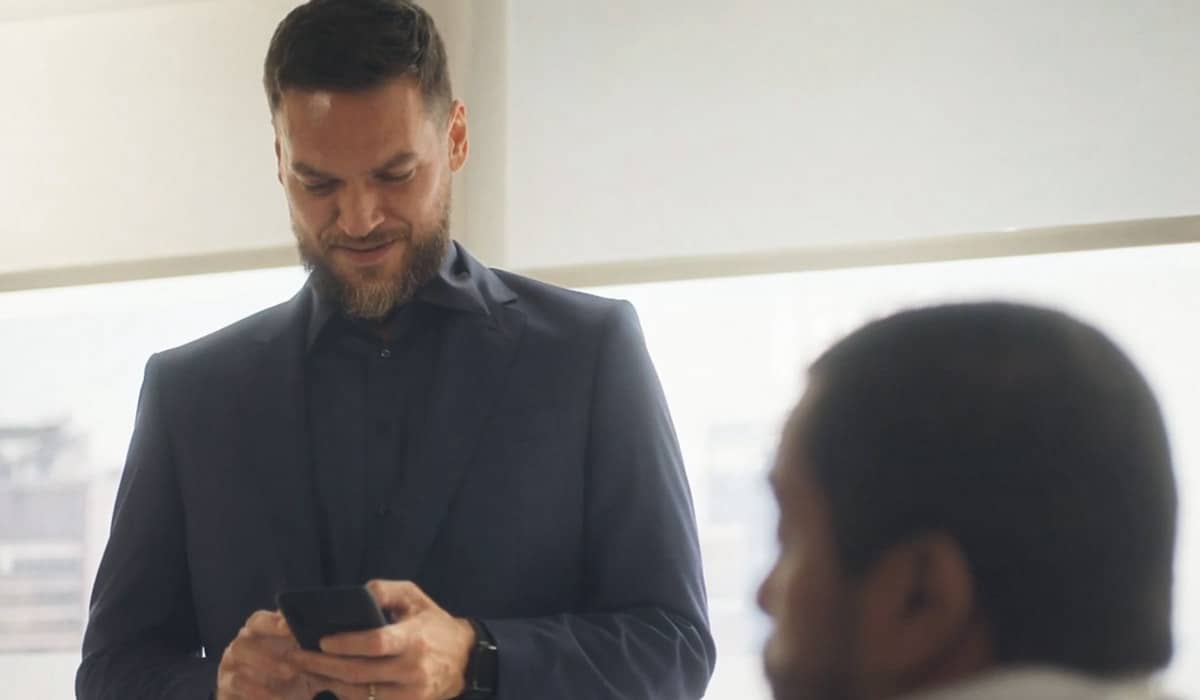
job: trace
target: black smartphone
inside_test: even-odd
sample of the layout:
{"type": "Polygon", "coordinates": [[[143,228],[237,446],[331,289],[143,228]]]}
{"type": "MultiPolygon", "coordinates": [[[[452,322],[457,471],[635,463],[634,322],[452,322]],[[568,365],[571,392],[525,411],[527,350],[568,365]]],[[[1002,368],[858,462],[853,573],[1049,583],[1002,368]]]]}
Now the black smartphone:
{"type": "Polygon", "coordinates": [[[387,618],[366,586],[340,586],[315,589],[282,592],[277,595],[277,604],[302,648],[311,651],[320,651],[320,640],[324,637],[347,632],[362,631],[381,627],[387,624],[387,618]]]}

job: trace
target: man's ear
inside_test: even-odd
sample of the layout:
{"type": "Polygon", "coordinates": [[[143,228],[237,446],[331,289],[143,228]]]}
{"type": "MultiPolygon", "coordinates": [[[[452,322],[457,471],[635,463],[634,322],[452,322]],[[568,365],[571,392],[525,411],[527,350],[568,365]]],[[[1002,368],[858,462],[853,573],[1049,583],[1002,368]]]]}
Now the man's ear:
{"type": "Polygon", "coordinates": [[[276,135],[274,142],[274,148],[277,165],[277,178],[281,185],[284,184],[283,175],[283,168],[281,146],[278,135],[276,135]]]}
{"type": "Polygon", "coordinates": [[[454,100],[450,108],[448,126],[449,163],[452,172],[457,172],[466,164],[469,154],[469,133],[466,107],[460,100],[454,100]]]}
{"type": "Polygon", "coordinates": [[[943,533],[923,533],[908,539],[886,551],[865,575],[860,593],[859,639],[861,644],[863,672],[869,676],[897,679],[921,678],[930,675],[939,675],[938,666],[952,661],[948,658],[980,631],[977,621],[975,581],[968,562],[957,541],[943,533]]]}

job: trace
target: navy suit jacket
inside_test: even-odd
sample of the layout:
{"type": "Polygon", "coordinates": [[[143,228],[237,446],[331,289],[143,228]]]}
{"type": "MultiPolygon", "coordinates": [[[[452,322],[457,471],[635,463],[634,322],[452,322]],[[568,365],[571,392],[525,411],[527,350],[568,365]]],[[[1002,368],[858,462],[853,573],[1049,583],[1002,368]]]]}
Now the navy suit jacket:
{"type": "MultiPolygon", "coordinates": [[[[481,266],[462,251],[471,277],[487,303],[489,314],[454,314],[445,327],[431,396],[418,434],[417,459],[399,481],[374,567],[393,580],[412,580],[452,614],[484,620],[500,648],[499,700],[617,699],[663,700],[701,698],[715,663],[691,499],[668,409],[631,305],[560,289],[481,266]]],[[[303,362],[311,295],[306,288],[296,297],[190,344],[152,356],[147,365],[131,444],[117,497],[111,533],[97,577],[76,685],[79,698],[209,698],[222,652],[254,610],[273,609],[276,592],[322,584],[307,427],[303,362]]]]}

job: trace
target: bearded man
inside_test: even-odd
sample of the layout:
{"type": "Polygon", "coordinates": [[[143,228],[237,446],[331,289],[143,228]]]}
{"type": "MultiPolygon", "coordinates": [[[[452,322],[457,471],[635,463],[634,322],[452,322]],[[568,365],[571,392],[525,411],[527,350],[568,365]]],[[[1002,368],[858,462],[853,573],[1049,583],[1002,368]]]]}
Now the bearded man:
{"type": "Polygon", "coordinates": [[[692,502],[671,420],[633,308],[484,267],[451,239],[448,217],[452,178],[468,160],[467,109],[453,97],[442,40],[427,12],[408,0],[313,0],[295,9],[278,27],[267,54],[264,81],[274,127],[278,171],[302,257],[311,273],[304,288],[291,300],[182,347],[156,354],[148,363],[109,542],[98,574],[77,682],[79,698],[336,698],[358,700],[701,698],[715,663],[692,502]],[[274,605],[277,592],[365,583],[392,622],[379,629],[325,638],[319,652],[302,652],[274,605]]]}

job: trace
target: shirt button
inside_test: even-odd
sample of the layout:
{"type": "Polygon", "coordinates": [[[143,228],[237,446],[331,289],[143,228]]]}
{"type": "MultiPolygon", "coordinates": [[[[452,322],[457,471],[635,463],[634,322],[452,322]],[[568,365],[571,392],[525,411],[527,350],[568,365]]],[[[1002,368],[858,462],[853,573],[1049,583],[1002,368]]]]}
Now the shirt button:
{"type": "Polygon", "coordinates": [[[377,515],[381,518],[389,517],[391,511],[390,507],[384,505],[378,507],[376,511],[377,515]]]}
{"type": "Polygon", "coordinates": [[[380,351],[379,356],[384,359],[390,358],[392,354],[390,349],[385,348],[380,351]]]}

